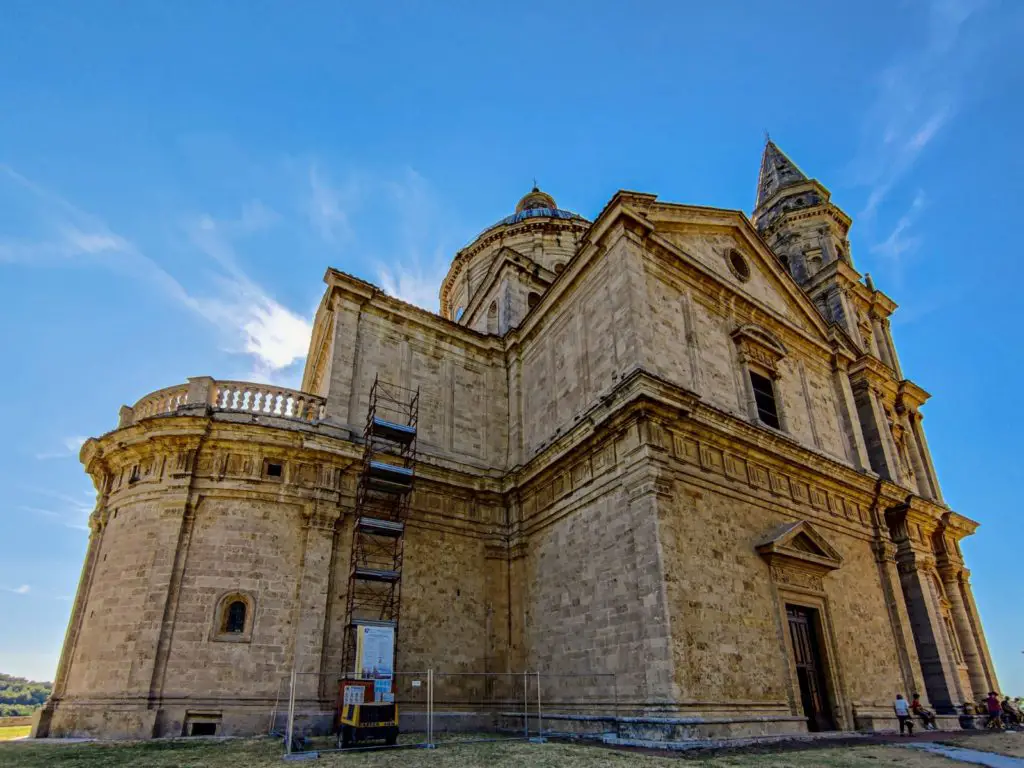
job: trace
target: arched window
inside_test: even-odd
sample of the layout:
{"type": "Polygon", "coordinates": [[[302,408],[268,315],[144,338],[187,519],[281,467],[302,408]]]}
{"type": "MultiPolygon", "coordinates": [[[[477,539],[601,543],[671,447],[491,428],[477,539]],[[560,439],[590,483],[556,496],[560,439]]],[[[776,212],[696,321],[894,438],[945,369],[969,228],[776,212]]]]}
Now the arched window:
{"type": "Polygon", "coordinates": [[[211,639],[216,641],[231,642],[250,642],[252,637],[254,618],[255,602],[253,596],[239,590],[222,595],[217,601],[213,619],[211,639]]]}
{"type": "Polygon", "coordinates": [[[245,629],[246,609],[246,604],[241,600],[235,600],[229,604],[226,615],[225,626],[225,632],[239,634],[243,633],[245,629]]]}
{"type": "Polygon", "coordinates": [[[529,309],[533,309],[540,301],[540,297],[539,293],[534,292],[530,292],[527,297],[528,307],[529,309]]]}

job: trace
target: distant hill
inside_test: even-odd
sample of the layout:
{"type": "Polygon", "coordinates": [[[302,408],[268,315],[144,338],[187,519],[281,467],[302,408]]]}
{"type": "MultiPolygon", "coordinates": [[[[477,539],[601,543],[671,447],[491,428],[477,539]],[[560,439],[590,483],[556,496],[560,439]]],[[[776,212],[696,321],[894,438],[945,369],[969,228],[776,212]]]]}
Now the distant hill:
{"type": "Polygon", "coordinates": [[[34,710],[41,706],[52,691],[52,683],[31,681],[26,679],[0,673],[0,717],[31,715],[34,710]]]}

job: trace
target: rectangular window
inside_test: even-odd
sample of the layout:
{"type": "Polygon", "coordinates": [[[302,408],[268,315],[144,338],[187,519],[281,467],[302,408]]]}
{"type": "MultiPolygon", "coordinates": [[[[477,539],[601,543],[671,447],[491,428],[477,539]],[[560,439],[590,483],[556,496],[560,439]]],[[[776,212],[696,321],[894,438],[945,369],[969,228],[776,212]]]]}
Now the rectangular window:
{"type": "Polygon", "coordinates": [[[750,371],[750,378],[753,390],[759,419],[765,424],[777,429],[782,429],[776,405],[774,385],[772,380],[753,371],[750,371]]]}

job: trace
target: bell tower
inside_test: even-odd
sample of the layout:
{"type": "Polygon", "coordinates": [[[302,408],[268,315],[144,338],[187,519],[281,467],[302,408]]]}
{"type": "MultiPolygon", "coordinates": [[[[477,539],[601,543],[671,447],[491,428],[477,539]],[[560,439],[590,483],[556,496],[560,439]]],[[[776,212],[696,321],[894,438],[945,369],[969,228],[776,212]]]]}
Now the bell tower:
{"type": "Polygon", "coordinates": [[[788,271],[813,299],[826,319],[837,323],[853,337],[857,337],[856,316],[845,298],[844,283],[859,280],[860,276],[853,268],[848,238],[852,219],[830,200],[830,191],[816,180],[808,178],[798,166],[769,139],[763,149],[753,221],[756,227],[788,271]]]}

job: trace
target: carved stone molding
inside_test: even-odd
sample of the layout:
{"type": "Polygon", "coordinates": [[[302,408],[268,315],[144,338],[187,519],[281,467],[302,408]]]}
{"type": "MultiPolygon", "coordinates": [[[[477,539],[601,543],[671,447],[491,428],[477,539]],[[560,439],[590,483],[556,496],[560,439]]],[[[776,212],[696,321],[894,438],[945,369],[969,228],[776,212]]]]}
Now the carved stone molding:
{"type": "Polygon", "coordinates": [[[798,587],[819,592],[824,592],[824,584],[822,574],[795,568],[788,568],[776,565],[771,568],[772,580],[779,584],[798,587]]]}
{"type": "Polygon", "coordinates": [[[778,585],[796,587],[817,592],[824,592],[824,576],[842,565],[842,555],[806,520],[780,526],[755,547],[768,563],[773,581],[778,585]]]}
{"type": "Polygon", "coordinates": [[[772,334],[759,326],[748,324],[735,329],[730,335],[739,348],[741,357],[744,362],[752,362],[763,366],[773,372],[777,371],[777,364],[787,353],[785,346],[772,334]]]}
{"type": "Polygon", "coordinates": [[[336,507],[335,509],[311,509],[303,511],[303,521],[304,527],[324,531],[333,531],[340,517],[339,511],[336,507]]]}

